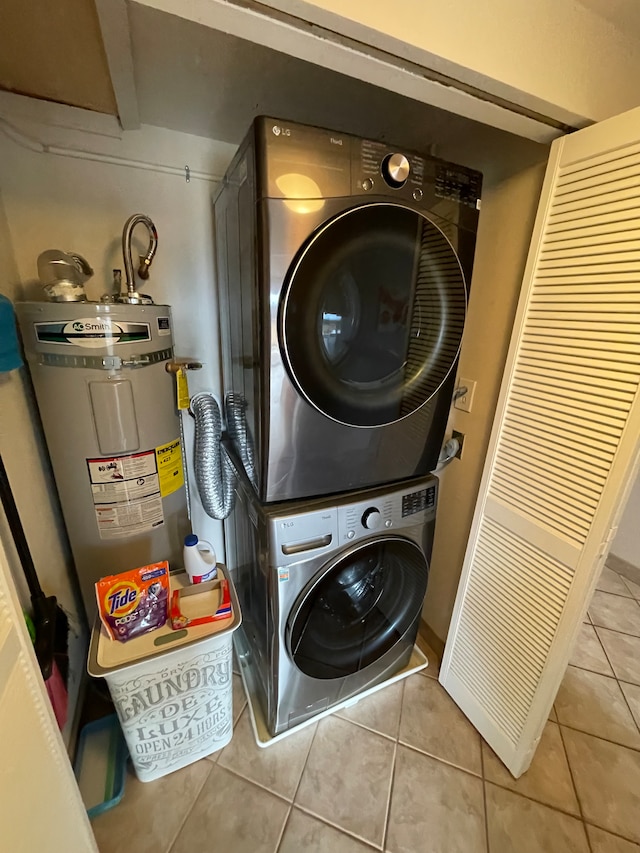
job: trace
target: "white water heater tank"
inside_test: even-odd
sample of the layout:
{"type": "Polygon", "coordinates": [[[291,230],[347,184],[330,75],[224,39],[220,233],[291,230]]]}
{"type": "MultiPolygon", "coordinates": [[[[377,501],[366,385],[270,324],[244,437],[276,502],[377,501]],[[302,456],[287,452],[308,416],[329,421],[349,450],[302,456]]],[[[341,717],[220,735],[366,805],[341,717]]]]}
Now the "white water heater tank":
{"type": "Polygon", "coordinates": [[[96,610],[94,585],[98,578],[166,559],[174,566],[180,566],[184,535],[189,532],[179,420],[175,406],[174,380],[164,367],[173,356],[170,308],[158,305],[29,302],[15,305],[63,512],[88,617],[92,621],[96,610]]]}

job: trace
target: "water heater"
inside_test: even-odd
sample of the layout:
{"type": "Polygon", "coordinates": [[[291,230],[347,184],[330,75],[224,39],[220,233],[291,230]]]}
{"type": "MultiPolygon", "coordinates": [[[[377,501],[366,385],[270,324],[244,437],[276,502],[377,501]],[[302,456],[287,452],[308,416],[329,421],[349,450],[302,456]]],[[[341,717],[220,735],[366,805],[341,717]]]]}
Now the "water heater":
{"type": "Polygon", "coordinates": [[[175,407],[174,378],[164,369],[173,356],[170,307],[150,304],[106,304],[86,302],[31,302],[15,305],[85,606],[91,621],[96,611],[94,584],[99,578],[167,558],[172,565],[180,565],[183,537],[189,533],[179,420],[175,407]]]}

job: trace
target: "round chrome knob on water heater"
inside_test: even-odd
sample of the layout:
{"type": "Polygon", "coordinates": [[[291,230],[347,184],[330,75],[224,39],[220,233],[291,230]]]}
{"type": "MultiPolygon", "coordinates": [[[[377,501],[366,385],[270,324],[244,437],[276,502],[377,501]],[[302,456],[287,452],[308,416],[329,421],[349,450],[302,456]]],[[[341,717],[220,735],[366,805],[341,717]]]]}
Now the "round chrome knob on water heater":
{"type": "Polygon", "coordinates": [[[173,565],[180,565],[183,536],[189,533],[179,421],[175,406],[174,381],[164,366],[174,356],[169,306],[85,303],[56,303],[34,302],[15,305],[85,606],[91,621],[96,609],[94,583],[101,577],[166,559],[173,565]]]}

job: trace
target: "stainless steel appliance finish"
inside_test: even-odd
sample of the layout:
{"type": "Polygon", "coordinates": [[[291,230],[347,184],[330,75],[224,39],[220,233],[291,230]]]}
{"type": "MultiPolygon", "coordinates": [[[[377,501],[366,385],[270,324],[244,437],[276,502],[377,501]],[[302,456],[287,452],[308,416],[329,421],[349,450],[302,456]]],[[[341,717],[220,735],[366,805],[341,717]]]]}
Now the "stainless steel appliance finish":
{"type": "Polygon", "coordinates": [[[249,664],[256,682],[265,720],[274,736],[392,676],[408,663],[416,637],[427,583],[434,531],[438,481],[434,476],[409,481],[400,488],[359,491],[335,498],[266,505],[258,502],[249,481],[241,477],[235,509],[225,523],[228,567],[234,579],[243,612],[242,645],[249,650],[249,664]]]}
{"type": "Polygon", "coordinates": [[[470,169],[343,134],[260,117],[239,150],[214,201],[225,402],[229,433],[244,437],[245,467],[261,500],[269,502],[322,495],[393,482],[428,473],[436,466],[450,407],[475,245],[481,176],[470,169]]]}
{"type": "Polygon", "coordinates": [[[126,305],[85,302],[25,302],[16,305],[23,341],[87,616],[91,625],[96,611],[95,583],[101,578],[168,558],[171,565],[182,565],[182,543],[189,527],[182,457],[180,423],[176,413],[174,383],[165,367],[173,357],[171,309],[165,305],[126,305]]]}

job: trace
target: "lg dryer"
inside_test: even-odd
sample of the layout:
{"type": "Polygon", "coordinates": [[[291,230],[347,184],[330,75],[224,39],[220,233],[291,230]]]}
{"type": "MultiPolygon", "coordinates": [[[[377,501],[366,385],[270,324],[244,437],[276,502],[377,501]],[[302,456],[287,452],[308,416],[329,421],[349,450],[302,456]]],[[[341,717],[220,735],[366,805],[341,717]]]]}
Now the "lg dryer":
{"type": "Polygon", "coordinates": [[[481,174],[465,168],[349,135],[260,117],[240,148],[214,201],[225,404],[228,428],[260,499],[267,502],[321,495],[400,480],[430,472],[436,465],[451,403],[456,364],[462,337],[477,229],[481,174]]]}

